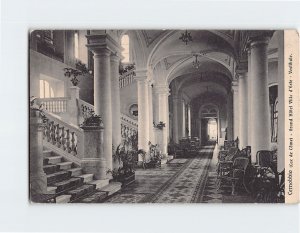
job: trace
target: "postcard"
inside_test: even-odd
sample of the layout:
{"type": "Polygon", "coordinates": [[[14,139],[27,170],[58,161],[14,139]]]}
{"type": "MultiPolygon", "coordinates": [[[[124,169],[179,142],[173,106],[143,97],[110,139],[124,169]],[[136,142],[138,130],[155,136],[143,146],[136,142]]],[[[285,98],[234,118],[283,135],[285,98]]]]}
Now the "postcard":
{"type": "Polygon", "coordinates": [[[111,30],[94,29],[67,30],[30,30],[29,35],[29,72],[28,76],[29,98],[29,200],[34,203],[299,203],[299,195],[299,91],[299,36],[296,30],[111,30]]]}

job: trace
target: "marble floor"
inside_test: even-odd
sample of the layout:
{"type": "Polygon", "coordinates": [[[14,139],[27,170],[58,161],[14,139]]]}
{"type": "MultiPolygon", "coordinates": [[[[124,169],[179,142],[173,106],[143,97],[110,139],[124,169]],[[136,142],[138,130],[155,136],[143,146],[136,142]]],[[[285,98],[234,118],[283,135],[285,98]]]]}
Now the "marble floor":
{"type": "Polygon", "coordinates": [[[124,188],[119,192],[109,198],[106,202],[109,203],[246,203],[253,202],[247,193],[243,190],[237,190],[237,195],[231,195],[231,188],[222,188],[217,191],[216,180],[216,164],[218,152],[218,148],[212,145],[203,147],[200,151],[199,155],[193,158],[176,158],[160,168],[146,169],[147,170],[139,169],[136,170],[136,179],[134,183],[124,188]]]}

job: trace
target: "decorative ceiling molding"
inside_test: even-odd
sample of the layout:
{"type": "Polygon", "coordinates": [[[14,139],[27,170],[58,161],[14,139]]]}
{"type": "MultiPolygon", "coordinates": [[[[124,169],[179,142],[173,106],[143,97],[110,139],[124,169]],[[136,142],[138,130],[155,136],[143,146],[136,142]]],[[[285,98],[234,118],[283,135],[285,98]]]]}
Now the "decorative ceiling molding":
{"type": "Polygon", "coordinates": [[[156,39],[157,38],[165,32],[164,30],[141,30],[142,34],[143,35],[146,42],[147,47],[149,47],[156,39]],[[149,34],[152,32],[154,32],[154,34],[149,34]]]}

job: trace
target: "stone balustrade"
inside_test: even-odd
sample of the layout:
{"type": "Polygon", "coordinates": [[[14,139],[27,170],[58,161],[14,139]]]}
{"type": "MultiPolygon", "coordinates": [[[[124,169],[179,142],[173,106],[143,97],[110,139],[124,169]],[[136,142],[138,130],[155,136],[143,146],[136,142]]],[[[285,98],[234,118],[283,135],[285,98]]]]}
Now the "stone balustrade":
{"type": "Polygon", "coordinates": [[[119,77],[119,87],[122,88],[123,88],[129,85],[134,81],[135,72],[136,71],[132,70],[130,71],[129,71],[123,74],[119,77]]]}
{"type": "MultiPolygon", "coordinates": [[[[123,139],[124,139],[128,138],[137,133],[138,128],[138,124],[137,121],[123,114],[121,114],[121,135],[123,139]]],[[[90,114],[88,113],[94,110],[94,106],[82,100],[79,100],[80,117],[81,115],[82,119],[84,116],[90,114]]]]}
{"type": "Polygon", "coordinates": [[[43,109],[49,112],[57,114],[60,113],[66,113],[68,109],[67,110],[67,105],[69,98],[65,97],[57,97],[55,98],[41,98],[37,99],[37,102],[40,106],[41,104],[43,105],[43,109]]]}
{"type": "Polygon", "coordinates": [[[45,126],[43,132],[43,140],[51,144],[60,150],[65,152],[80,159],[82,158],[84,149],[82,144],[84,135],[82,129],[75,125],[69,124],[64,121],[59,117],[49,112],[45,112],[46,119],[45,120],[45,126]]]}

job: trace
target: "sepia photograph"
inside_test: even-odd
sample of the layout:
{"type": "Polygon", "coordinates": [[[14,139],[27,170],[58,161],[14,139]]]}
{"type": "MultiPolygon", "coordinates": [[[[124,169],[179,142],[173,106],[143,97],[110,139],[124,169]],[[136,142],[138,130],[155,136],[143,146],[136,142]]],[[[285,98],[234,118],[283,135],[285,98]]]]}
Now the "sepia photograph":
{"type": "Polygon", "coordinates": [[[284,30],[96,30],[81,30],[33,30],[29,32],[29,72],[28,77],[29,97],[29,198],[32,203],[285,203],[286,149],[285,127],[286,115],[285,45],[286,35],[284,30]]]}

